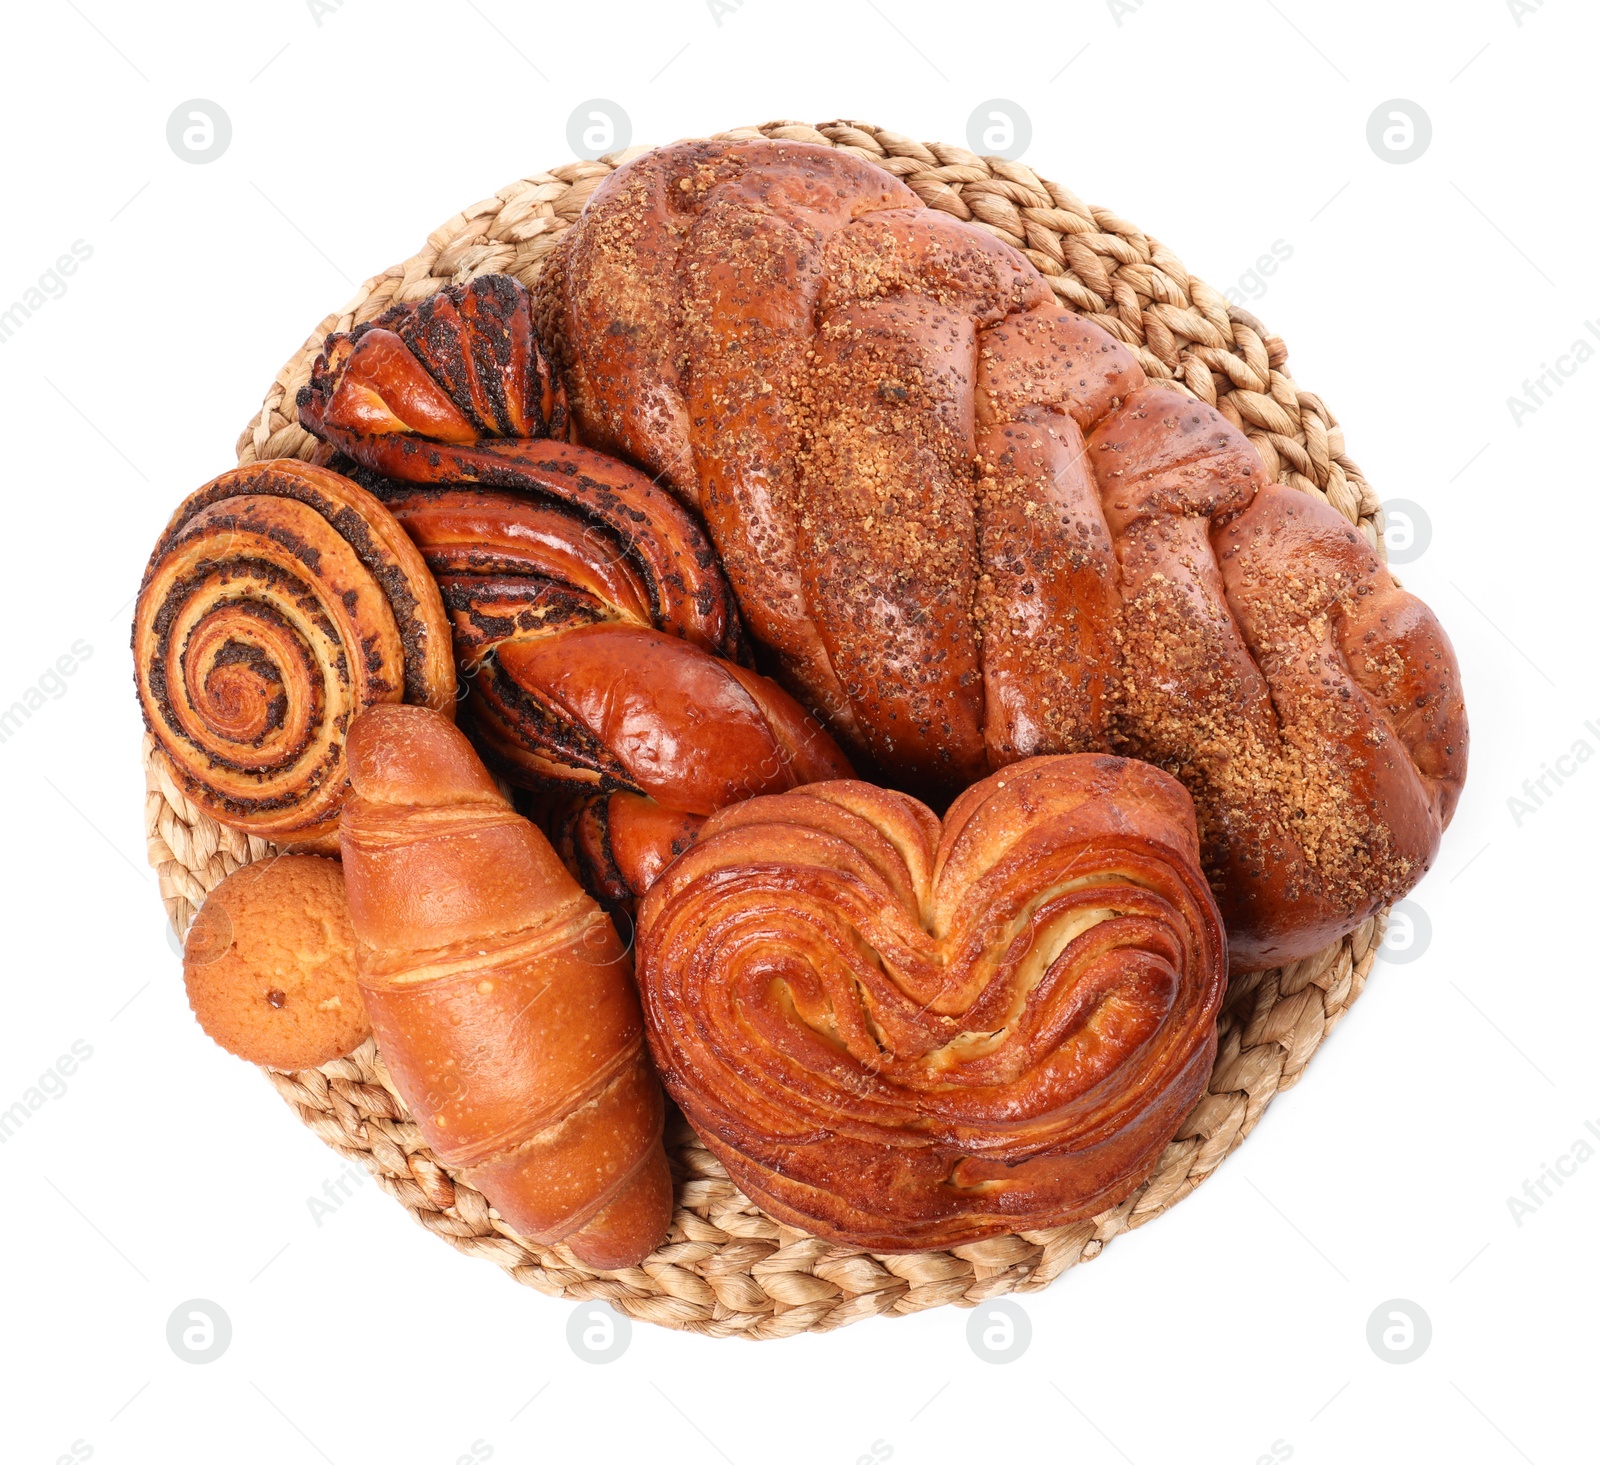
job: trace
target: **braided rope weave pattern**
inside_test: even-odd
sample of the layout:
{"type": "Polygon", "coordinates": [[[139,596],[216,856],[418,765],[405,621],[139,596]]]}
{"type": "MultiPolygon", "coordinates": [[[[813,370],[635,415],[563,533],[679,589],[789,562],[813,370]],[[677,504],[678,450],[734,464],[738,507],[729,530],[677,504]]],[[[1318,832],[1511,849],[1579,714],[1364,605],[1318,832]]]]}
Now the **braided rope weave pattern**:
{"type": "MultiPolygon", "coordinates": [[[[462,1251],[496,1263],[520,1283],[572,1300],[604,1300],[635,1319],[716,1336],[774,1339],[947,1304],[969,1307],[1000,1294],[1040,1290],[1072,1266],[1097,1256],[1112,1238],[1161,1214],[1199,1185],[1247,1136],[1277,1093],[1290,1087],[1364,986],[1384,930],[1380,916],[1310,959],[1233,980],[1219,1024],[1219,1051],[1207,1092],[1162,1156],[1154,1174],[1122,1204],[1088,1221],[937,1251],[883,1256],[821,1240],[774,1222],[742,1195],[680,1117],[669,1118],[668,1146],[677,1184],[677,1204],[669,1240],[638,1268],[594,1273],[562,1247],[539,1247],[507,1230],[478,1191],[454,1178],[429,1149],[392,1088],[371,1040],[347,1058],[298,1074],[263,1070],[303,1123],[346,1159],[362,1164],[421,1225],[462,1251]]],[[[1250,437],[1271,476],[1333,504],[1383,552],[1378,500],[1344,449],[1342,430],[1319,398],[1294,385],[1282,341],[1187,270],[1166,247],[1105,209],[1093,208],[1026,166],[846,120],[815,125],[780,121],[719,136],[788,139],[843,147],[895,174],[927,204],[984,228],[1028,255],[1062,301],[1133,348],[1146,372],[1216,406],[1250,437]]],[[[309,457],[316,442],[295,421],[295,398],[327,333],[352,329],[388,307],[497,270],[532,285],[551,249],[604,176],[643,148],[523,178],[445,222],[414,257],[368,281],[345,308],[327,317],[278,375],[236,448],[241,464],[277,457],[309,457]]],[[[270,844],[220,826],[186,799],[148,735],[144,747],[148,852],[173,928],[182,936],[207,893],[238,866],[272,853],[270,844]]]]}

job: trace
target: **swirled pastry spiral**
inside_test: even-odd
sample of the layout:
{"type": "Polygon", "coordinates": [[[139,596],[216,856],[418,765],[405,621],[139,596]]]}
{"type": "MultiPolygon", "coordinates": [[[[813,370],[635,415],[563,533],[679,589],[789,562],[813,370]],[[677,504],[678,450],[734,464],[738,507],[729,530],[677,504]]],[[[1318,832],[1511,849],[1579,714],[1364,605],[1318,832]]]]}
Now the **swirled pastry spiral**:
{"type": "Polygon", "coordinates": [[[640,905],[637,965],[651,1047],[666,1087],[736,1182],[771,1215],[816,1234],[883,1251],[939,1247],[1090,1216],[1124,1198],[1148,1172],[1202,1092],[1212,1065],[1226,970],[1225,933],[1199,864],[1192,803],[1180,784],[1152,766],[1107,755],[1073,755],[1025,760],[972,786],[941,821],[911,797],[853,781],[821,784],[727,808],[707,822],[698,843],[667,868],[640,905]]]}
{"type": "Polygon", "coordinates": [[[143,716],[188,797],[220,822],[281,843],[329,839],[347,792],[345,740],[350,722],[364,708],[380,702],[415,702],[454,715],[455,677],[444,607],[423,559],[391,514],[369,493],[336,473],[292,460],[276,460],[223,474],[184,500],[153,551],[136,605],[132,645],[143,716]]]}

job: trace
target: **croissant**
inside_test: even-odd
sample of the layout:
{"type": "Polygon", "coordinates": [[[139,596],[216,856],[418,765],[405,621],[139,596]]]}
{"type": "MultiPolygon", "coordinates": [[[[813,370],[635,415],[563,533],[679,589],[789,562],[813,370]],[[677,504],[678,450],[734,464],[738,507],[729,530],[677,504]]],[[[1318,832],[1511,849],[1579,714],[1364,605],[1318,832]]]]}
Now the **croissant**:
{"type": "Polygon", "coordinates": [[[637,966],[652,1051],[668,1091],[737,1184],[770,1215],[818,1235],[879,1251],[944,1247],[1089,1217],[1120,1201],[1145,1177],[1203,1091],[1216,1054],[1216,1016],[1226,982],[1225,934],[1199,864],[1192,803],[1180,784],[1152,766],[1104,755],[1028,759],[979,782],[954,802],[943,822],[909,796],[853,781],[818,784],[721,810],[640,902],[637,966]]]}
{"type": "Polygon", "coordinates": [[[136,682],[145,721],[187,797],[221,823],[282,843],[331,842],[345,794],[345,733],[352,719],[371,704],[403,701],[453,713],[456,689],[450,634],[439,592],[420,554],[388,511],[370,493],[335,473],[293,460],[276,460],[223,474],[184,500],[153,551],[138,595],[132,637],[136,682]]]}
{"type": "Polygon", "coordinates": [[[375,1036],[394,1082],[434,1151],[484,1193],[512,1228],[542,1244],[565,1241],[580,1260],[604,1270],[634,1265],[660,1243],[671,1220],[672,1187],[662,1142],[663,1100],[646,1055],[630,960],[609,919],[567,874],[545,837],[508,805],[463,734],[441,715],[422,708],[380,705],[356,720],[348,737],[351,795],[340,818],[340,841],[361,985],[375,1036]]]}
{"type": "MultiPolygon", "coordinates": [[[[780,686],[743,665],[738,617],[708,541],[689,513],[635,470],[585,449],[547,440],[515,442],[491,436],[503,428],[480,413],[446,421],[444,389],[474,357],[468,329],[444,341],[415,323],[421,313],[481,321],[484,309],[468,310],[481,292],[522,322],[527,294],[504,277],[485,277],[378,318],[395,327],[330,337],[302,402],[302,419],[361,472],[421,551],[440,588],[450,619],[472,735],[495,768],[515,784],[565,799],[557,821],[563,850],[590,890],[619,905],[639,893],[706,815],[739,799],[852,773],[831,737],[780,686]]],[[[536,339],[524,327],[517,338],[527,382],[548,375],[536,339]]]]}
{"type": "Polygon", "coordinates": [[[550,257],[536,289],[535,321],[565,383],[572,424],[582,441],[639,465],[703,515],[749,630],[785,682],[871,777],[943,802],[982,775],[1034,754],[1103,750],[1151,760],[1184,781],[1195,801],[1204,860],[1240,968],[1278,964],[1310,954],[1412,887],[1430,865],[1466,774],[1467,727],[1455,655],[1433,614],[1394,584],[1371,545],[1325,502],[1268,480],[1252,443],[1217,409],[1148,379],[1127,347],[1061,305],[1032,262],[985,231],[930,207],[890,174],[846,152],[811,144],[758,140],[681,143],[642,155],[606,178],[550,257]]]}

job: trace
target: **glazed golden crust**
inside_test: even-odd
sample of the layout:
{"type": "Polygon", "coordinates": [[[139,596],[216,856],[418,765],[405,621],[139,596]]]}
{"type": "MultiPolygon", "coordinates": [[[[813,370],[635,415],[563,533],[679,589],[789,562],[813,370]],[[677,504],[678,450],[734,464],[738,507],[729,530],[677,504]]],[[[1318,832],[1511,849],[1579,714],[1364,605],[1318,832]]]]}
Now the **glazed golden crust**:
{"type": "Polygon", "coordinates": [[[283,843],[330,837],[345,795],[345,734],[351,719],[371,704],[403,700],[449,712],[455,705],[455,681],[449,634],[439,593],[419,553],[389,512],[372,495],[335,473],[293,460],[275,460],[223,474],[184,500],[153,551],[136,604],[132,641],[136,680],[145,721],[188,797],[222,823],[283,843]]]}
{"type": "Polygon", "coordinates": [[[741,1187],[771,1214],[814,1233],[880,1251],[938,1247],[1080,1219],[1116,1203],[1142,1179],[1204,1088],[1216,1049],[1215,1018],[1226,981],[1225,935],[1200,869],[1191,801],[1176,780],[1132,759],[1079,755],[1023,761],[972,786],[940,821],[909,796],[854,782],[823,784],[731,807],[709,820],[697,844],[667,869],[640,904],[638,968],[652,1050],[668,1090],[741,1187]]]}
{"type": "Polygon", "coordinates": [[[633,1265],[658,1244],[670,1221],[671,1197],[661,1136],[663,1101],[646,1056],[628,954],[607,917],[568,875],[545,838],[505,802],[465,738],[450,722],[424,709],[384,707],[360,718],[350,732],[352,795],[341,817],[341,842],[361,985],[388,1071],[436,1153],[475,1183],[518,1232],[546,1244],[565,1239],[579,1257],[600,1268],[633,1265]]]}
{"type": "Polygon", "coordinates": [[[636,158],[600,186],[542,277],[536,315],[567,380],[577,433],[623,453],[701,508],[749,625],[790,686],[876,779],[943,802],[985,772],[1032,755],[1102,749],[1149,759],[1179,776],[1195,795],[1206,869],[1225,911],[1236,964],[1261,967],[1305,956],[1408,890],[1429,866],[1465,775],[1467,731],[1457,669],[1445,634],[1422,604],[1392,585],[1376,553],[1331,507],[1268,482],[1246,438],[1214,409],[1147,379],[1126,347],[1058,305],[1031,264],[983,231],[931,210],[886,175],[831,148],[764,141],[678,144],[636,158]],[[650,402],[647,429],[630,404],[650,402]]]}

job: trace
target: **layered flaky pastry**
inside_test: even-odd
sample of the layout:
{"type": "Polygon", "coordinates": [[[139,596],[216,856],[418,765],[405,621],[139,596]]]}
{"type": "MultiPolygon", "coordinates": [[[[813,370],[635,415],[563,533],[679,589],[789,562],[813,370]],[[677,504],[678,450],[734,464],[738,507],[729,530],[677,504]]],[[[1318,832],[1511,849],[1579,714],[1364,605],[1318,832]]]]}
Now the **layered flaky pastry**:
{"type": "Polygon", "coordinates": [[[883,1251],[937,1247],[1089,1217],[1123,1199],[1148,1173],[1204,1089],[1212,1065],[1227,962],[1221,921],[1200,869],[1192,803],[1179,783],[1151,766],[1106,755],[1028,759],[978,783],[955,802],[943,823],[911,797],[854,781],[822,784],[732,807],[709,820],[698,843],[667,869],[640,906],[637,963],[652,1051],[667,1088],[734,1180],[771,1215],[817,1234],[883,1251]]]}

